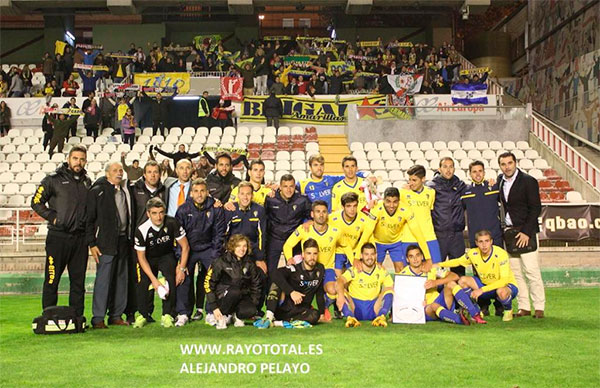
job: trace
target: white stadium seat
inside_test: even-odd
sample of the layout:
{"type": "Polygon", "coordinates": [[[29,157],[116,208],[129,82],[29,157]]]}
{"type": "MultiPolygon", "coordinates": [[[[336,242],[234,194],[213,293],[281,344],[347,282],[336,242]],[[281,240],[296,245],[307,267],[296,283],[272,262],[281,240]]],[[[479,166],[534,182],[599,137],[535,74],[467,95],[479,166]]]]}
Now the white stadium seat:
{"type": "Polygon", "coordinates": [[[356,151],[363,150],[363,144],[359,142],[352,142],[349,147],[351,151],[356,151]]]}
{"type": "Polygon", "coordinates": [[[468,158],[475,160],[478,160],[482,159],[482,155],[480,151],[476,149],[469,149],[467,153],[468,158]]]}
{"type": "Polygon", "coordinates": [[[400,161],[408,159],[410,159],[410,155],[408,151],[406,150],[400,150],[396,152],[396,159],[400,161]]]}
{"type": "Polygon", "coordinates": [[[291,159],[290,154],[288,151],[280,151],[276,153],[276,159],[277,161],[282,160],[287,160],[289,161],[291,159]]]}
{"type": "Polygon", "coordinates": [[[306,169],[306,165],[305,161],[301,160],[295,160],[291,162],[291,169],[297,171],[297,170],[301,170],[305,171],[306,169]]]}
{"type": "Polygon", "coordinates": [[[547,169],[550,167],[546,160],[544,159],[536,159],[534,162],[534,167],[538,169],[543,170],[547,169]]]}
{"type": "Polygon", "coordinates": [[[207,127],[198,127],[196,130],[196,135],[202,135],[206,137],[208,136],[210,131],[209,130],[207,127]]]}
{"type": "Polygon", "coordinates": [[[401,170],[403,170],[405,171],[412,167],[414,164],[412,160],[408,159],[403,159],[405,160],[401,160],[400,164],[401,170]]]}
{"type": "Polygon", "coordinates": [[[357,166],[360,171],[368,171],[370,170],[369,163],[366,159],[361,159],[357,160],[357,166]]]}
{"type": "Polygon", "coordinates": [[[371,161],[372,160],[380,160],[381,158],[381,156],[378,150],[369,150],[367,154],[367,159],[371,161]]]}
{"type": "Polygon", "coordinates": [[[484,149],[486,150],[483,150],[481,155],[483,159],[489,160],[496,159],[496,155],[494,151],[488,149],[484,149]]]}
{"type": "Polygon", "coordinates": [[[392,145],[392,150],[396,151],[405,150],[406,148],[405,143],[403,142],[394,142],[392,145]]]}
{"type": "Polygon", "coordinates": [[[503,148],[501,143],[498,141],[490,141],[489,144],[489,149],[496,151],[500,150],[503,148]]]}
{"type": "Polygon", "coordinates": [[[511,141],[504,141],[502,144],[503,148],[510,151],[514,150],[517,148],[515,144],[515,142],[511,141]]]}
{"type": "Polygon", "coordinates": [[[32,174],[31,181],[36,184],[40,183],[41,181],[46,175],[44,172],[40,171],[39,171],[32,174]]]}
{"type": "Polygon", "coordinates": [[[353,155],[358,161],[363,160],[367,160],[367,156],[365,152],[361,150],[359,150],[353,152],[353,155]]]}
{"type": "Polygon", "coordinates": [[[463,141],[462,144],[462,149],[466,151],[472,150],[476,148],[475,143],[472,141],[463,141]]]}
{"type": "Polygon", "coordinates": [[[425,151],[425,159],[430,160],[437,159],[438,157],[438,153],[436,150],[432,149],[425,151]]]}
{"type": "Polygon", "coordinates": [[[168,132],[169,135],[174,135],[178,137],[181,136],[182,132],[181,128],[179,127],[173,127],[169,129],[168,132]]]}
{"type": "Polygon", "coordinates": [[[434,149],[433,145],[431,142],[427,141],[424,141],[420,143],[420,149],[423,151],[431,150],[434,149]]]}
{"type": "Polygon", "coordinates": [[[538,152],[536,150],[532,149],[529,149],[524,151],[524,156],[529,159],[534,160],[540,158],[540,156],[538,152]]]}
{"type": "Polygon", "coordinates": [[[419,148],[419,144],[415,142],[407,142],[406,145],[406,150],[409,151],[418,150],[419,148]]]}
{"type": "Polygon", "coordinates": [[[307,142],[305,148],[307,153],[314,153],[319,152],[319,147],[318,143],[314,142],[309,142],[308,144],[307,142]]]}
{"type": "Polygon", "coordinates": [[[185,135],[195,136],[196,132],[196,129],[193,127],[185,127],[183,130],[182,134],[185,135]]]}
{"type": "Polygon", "coordinates": [[[520,159],[519,162],[519,167],[526,170],[529,170],[534,168],[534,163],[529,159],[520,159]]]}
{"type": "Polygon", "coordinates": [[[442,141],[435,141],[433,145],[435,150],[439,151],[443,150],[447,148],[446,142],[442,141]]]}
{"type": "Polygon", "coordinates": [[[582,203],[586,202],[582,197],[581,193],[580,193],[577,191],[571,191],[566,193],[566,199],[568,202],[575,203],[582,203]]]}
{"type": "Polygon", "coordinates": [[[521,150],[525,151],[531,148],[528,142],[526,141],[517,141],[516,144],[516,148],[521,150]]]}
{"type": "Polygon", "coordinates": [[[292,136],[297,135],[304,135],[304,129],[302,127],[298,126],[295,126],[291,128],[291,134],[292,136]]]}
{"type": "Polygon", "coordinates": [[[3,194],[6,195],[14,195],[19,193],[19,185],[16,183],[8,183],[4,185],[3,190],[3,194]]]}
{"type": "Polygon", "coordinates": [[[276,166],[275,170],[278,171],[282,170],[289,171],[291,167],[290,166],[290,162],[286,160],[280,160],[276,162],[276,166]]]}
{"type": "Polygon", "coordinates": [[[271,126],[269,126],[264,128],[263,133],[264,136],[268,135],[271,136],[275,136],[277,135],[277,131],[275,127],[271,126]]]}
{"type": "Polygon", "coordinates": [[[378,148],[376,143],[372,142],[367,142],[366,144],[365,142],[363,149],[368,152],[369,151],[373,150],[377,150],[378,148]]]}
{"type": "Polygon", "coordinates": [[[461,160],[467,158],[467,154],[464,150],[460,149],[456,149],[453,154],[453,158],[456,160],[461,160]]]}
{"type": "Polygon", "coordinates": [[[292,171],[292,174],[296,180],[296,181],[300,181],[306,179],[307,177],[306,171],[302,170],[296,170],[292,171]]]}
{"type": "Polygon", "coordinates": [[[419,149],[415,149],[417,150],[412,150],[410,154],[410,158],[414,160],[421,159],[425,158],[424,152],[419,149]]]}
{"type": "Polygon", "coordinates": [[[399,170],[400,168],[400,163],[396,160],[388,160],[385,162],[385,166],[387,170],[399,170]]]}
{"type": "Polygon", "coordinates": [[[26,163],[26,164],[29,163],[33,162],[35,159],[35,158],[34,154],[30,153],[26,153],[26,154],[21,155],[21,162],[26,163]]]}
{"type": "Polygon", "coordinates": [[[31,173],[35,173],[36,172],[41,171],[41,164],[37,162],[33,162],[33,161],[26,164],[26,171],[31,173]]]}
{"type": "Polygon", "coordinates": [[[461,144],[457,141],[451,141],[447,143],[447,149],[451,151],[455,151],[461,149],[461,144]]]}
{"type": "Polygon", "coordinates": [[[383,170],[385,169],[385,165],[383,161],[381,160],[372,160],[370,163],[370,169],[373,170],[383,170]]]}
{"type": "Polygon", "coordinates": [[[384,160],[396,160],[396,156],[394,152],[390,149],[391,150],[383,150],[381,153],[381,158],[384,160]]]}
{"type": "Polygon", "coordinates": [[[291,160],[300,160],[304,161],[306,157],[305,153],[301,151],[292,151],[291,156],[291,160]]]}
{"type": "Polygon", "coordinates": [[[383,151],[392,150],[391,145],[389,142],[380,142],[378,145],[378,149],[381,151],[383,151]]]}
{"type": "Polygon", "coordinates": [[[397,169],[395,170],[390,170],[389,173],[389,179],[392,181],[396,181],[401,180],[404,178],[404,174],[401,170],[397,169]]]}
{"type": "Polygon", "coordinates": [[[284,136],[291,136],[291,131],[289,127],[285,126],[280,126],[277,130],[277,135],[284,136]]]}

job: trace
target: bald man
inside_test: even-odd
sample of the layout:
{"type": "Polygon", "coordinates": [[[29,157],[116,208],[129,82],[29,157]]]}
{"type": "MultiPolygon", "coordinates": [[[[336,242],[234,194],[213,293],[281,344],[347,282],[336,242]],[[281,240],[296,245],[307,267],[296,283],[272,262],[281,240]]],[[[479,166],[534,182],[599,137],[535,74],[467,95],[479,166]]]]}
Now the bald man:
{"type": "Polygon", "coordinates": [[[173,177],[169,177],[166,179],[164,184],[165,188],[165,202],[167,205],[167,215],[174,217],[179,206],[182,205],[189,196],[190,192],[192,169],[193,169],[191,161],[187,159],[180,159],[176,165],[175,171],[177,175],[177,178],[173,177]]]}

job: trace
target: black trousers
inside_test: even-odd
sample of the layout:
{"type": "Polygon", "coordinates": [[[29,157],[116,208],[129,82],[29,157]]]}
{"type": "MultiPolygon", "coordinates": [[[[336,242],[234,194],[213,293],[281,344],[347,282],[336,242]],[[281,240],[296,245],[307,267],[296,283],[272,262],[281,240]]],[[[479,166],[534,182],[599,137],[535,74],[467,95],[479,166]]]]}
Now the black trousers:
{"type": "MultiPolygon", "coordinates": [[[[262,306],[265,304],[266,297],[271,287],[272,282],[270,274],[274,272],[278,267],[278,266],[285,241],[278,240],[273,238],[268,238],[266,249],[267,274],[263,278],[263,286],[261,295],[258,306],[257,305],[258,310],[262,310],[262,306]]],[[[260,272],[262,273],[262,269],[260,272]]]]}
{"type": "MultiPolygon", "coordinates": [[[[137,252],[132,247],[132,251],[128,265],[128,291],[127,306],[125,310],[125,313],[128,317],[134,315],[137,310],[138,312],[137,293],[138,273],[141,269],[137,261],[137,252]]],[[[149,294],[148,299],[148,310],[150,315],[154,312],[154,290],[149,290],[148,293],[149,294]]]]}
{"type": "Polygon", "coordinates": [[[276,320],[290,321],[299,320],[306,321],[313,325],[318,323],[320,316],[319,312],[311,306],[295,305],[291,308],[287,308],[285,304],[280,307],[279,303],[282,297],[282,292],[274,282],[270,288],[266,303],[267,310],[272,311],[276,320]]]}
{"type": "Polygon", "coordinates": [[[95,140],[98,136],[99,129],[97,125],[88,125],[84,128],[86,128],[86,135],[88,136],[92,136],[94,139],[95,140]]]}
{"type": "Polygon", "coordinates": [[[85,284],[85,280],[88,258],[88,248],[84,233],[68,235],[51,231],[49,231],[46,241],[46,257],[45,274],[42,295],[42,307],[44,308],[57,305],[59,283],[65,268],[68,268],[70,285],[69,298],[69,306],[74,307],[78,315],[83,315],[84,311],[85,284]]]}
{"type": "MultiPolygon", "coordinates": [[[[460,257],[465,254],[466,248],[462,231],[460,232],[444,232],[440,233],[436,232],[440,248],[441,258],[442,262],[448,259],[446,258],[452,259],[460,257]]],[[[461,266],[451,268],[451,271],[461,276],[465,276],[465,267],[461,266]]]]}
{"type": "Polygon", "coordinates": [[[248,319],[254,316],[257,312],[256,306],[249,294],[243,294],[239,287],[240,286],[231,286],[223,297],[219,298],[215,303],[209,303],[206,308],[213,312],[218,307],[223,315],[227,315],[235,313],[238,318],[243,319],[248,319]]]}
{"type": "Polygon", "coordinates": [[[279,127],[279,117],[266,117],[267,122],[267,126],[274,126],[277,130],[279,127]]]}
{"type": "MultiPolygon", "coordinates": [[[[170,291],[165,300],[162,301],[162,315],[168,314],[174,317],[175,315],[176,288],[175,281],[175,274],[177,262],[174,255],[169,255],[154,257],[147,257],[148,262],[154,275],[157,277],[159,270],[168,282],[170,291]]],[[[141,315],[147,318],[151,313],[149,309],[150,301],[150,294],[148,288],[151,283],[149,278],[140,267],[137,282],[137,292],[138,310],[141,315]]]]}
{"type": "Polygon", "coordinates": [[[155,136],[160,128],[160,134],[163,136],[165,136],[165,128],[166,126],[164,121],[159,120],[157,121],[153,121],[153,136],[154,134],[155,136]]]}

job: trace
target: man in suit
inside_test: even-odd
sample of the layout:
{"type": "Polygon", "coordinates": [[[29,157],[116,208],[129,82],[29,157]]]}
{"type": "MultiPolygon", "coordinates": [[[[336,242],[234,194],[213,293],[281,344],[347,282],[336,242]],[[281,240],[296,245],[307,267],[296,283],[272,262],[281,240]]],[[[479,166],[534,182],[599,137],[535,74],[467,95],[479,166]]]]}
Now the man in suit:
{"type": "Polygon", "coordinates": [[[167,215],[174,217],[179,206],[183,204],[190,195],[192,164],[190,160],[186,159],[182,159],[177,162],[176,167],[177,178],[169,177],[164,181],[165,191],[165,202],[167,206],[167,215]]]}
{"type": "MultiPolygon", "coordinates": [[[[537,240],[537,235],[539,231],[538,218],[541,212],[541,203],[539,193],[539,186],[536,179],[517,168],[517,161],[515,155],[511,152],[505,152],[499,156],[498,160],[502,173],[499,178],[499,187],[500,195],[505,214],[505,226],[516,227],[521,231],[516,235],[517,246],[524,247],[528,245],[531,239],[537,240]]],[[[528,316],[532,315],[530,297],[533,302],[534,311],[533,318],[544,318],[545,293],[539,265],[537,247],[534,251],[518,255],[510,254],[510,266],[516,280],[519,291],[517,317],[528,316]]]]}

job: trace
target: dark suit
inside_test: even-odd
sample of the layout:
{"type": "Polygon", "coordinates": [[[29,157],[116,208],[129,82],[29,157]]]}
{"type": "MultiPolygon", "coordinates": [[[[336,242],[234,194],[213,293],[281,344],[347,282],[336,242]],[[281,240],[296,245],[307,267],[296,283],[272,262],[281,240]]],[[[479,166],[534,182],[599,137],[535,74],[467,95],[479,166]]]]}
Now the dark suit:
{"type": "MultiPolygon", "coordinates": [[[[541,204],[538,183],[536,179],[519,169],[507,197],[504,192],[506,182],[502,173],[499,177],[499,187],[501,200],[504,210],[510,217],[510,226],[520,228],[520,231],[535,240],[539,231],[538,218],[541,212],[541,204]]],[[[517,299],[519,309],[531,311],[530,295],[535,310],[545,310],[545,293],[539,265],[538,250],[520,255],[510,255],[510,266],[515,278],[519,291],[517,299]]]]}

